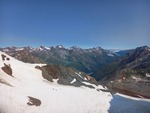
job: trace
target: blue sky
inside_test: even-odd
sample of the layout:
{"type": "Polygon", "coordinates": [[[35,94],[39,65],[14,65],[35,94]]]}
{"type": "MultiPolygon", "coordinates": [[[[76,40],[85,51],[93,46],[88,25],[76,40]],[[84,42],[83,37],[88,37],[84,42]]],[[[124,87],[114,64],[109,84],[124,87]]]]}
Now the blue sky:
{"type": "Polygon", "coordinates": [[[88,48],[97,46],[101,46],[103,48],[121,48],[119,49],[133,48],[145,45],[150,46],[150,0],[0,0],[0,47],[13,46],[30,46],[37,47],[41,45],[48,46],[63,45],[66,47],[75,46],[79,46],[84,48],[88,48]]]}

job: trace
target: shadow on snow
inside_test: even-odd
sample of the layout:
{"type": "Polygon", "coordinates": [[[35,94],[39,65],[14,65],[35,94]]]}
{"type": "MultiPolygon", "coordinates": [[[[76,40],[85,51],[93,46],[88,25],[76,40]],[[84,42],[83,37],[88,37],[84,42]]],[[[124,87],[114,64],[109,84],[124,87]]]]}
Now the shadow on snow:
{"type": "Polygon", "coordinates": [[[111,101],[110,102],[110,107],[108,111],[110,113],[150,113],[150,102],[142,100],[126,98],[127,97],[123,97],[119,95],[112,95],[113,97],[111,101]]]}

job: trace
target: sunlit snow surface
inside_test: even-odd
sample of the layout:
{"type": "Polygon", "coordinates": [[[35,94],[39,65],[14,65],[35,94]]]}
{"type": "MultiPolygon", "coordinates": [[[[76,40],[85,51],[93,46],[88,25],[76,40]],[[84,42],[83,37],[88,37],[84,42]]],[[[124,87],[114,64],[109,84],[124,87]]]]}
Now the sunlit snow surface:
{"type": "MultiPolygon", "coordinates": [[[[57,81],[53,82],[50,82],[42,78],[41,71],[37,69],[35,69],[35,65],[44,65],[42,64],[30,64],[24,63],[13,58],[9,56],[7,56],[11,59],[8,61],[2,61],[1,57],[0,59],[0,67],[4,67],[4,63],[9,64],[10,64],[13,71],[13,76],[15,77],[12,77],[3,72],[1,68],[0,69],[0,80],[9,83],[11,86],[1,83],[0,84],[0,113],[150,113],[150,100],[148,99],[141,99],[127,96],[119,94],[116,94],[112,96],[109,92],[97,91],[97,89],[100,89],[105,90],[102,86],[98,86],[92,85],[96,88],[95,89],[91,89],[87,87],[82,86],[82,87],[67,86],[57,84],[57,81]],[[27,104],[29,100],[28,101],[28,96],[30,96],[38,99],[42,102],[40,106],[30,106],[27,104]]],[[[5,53],[0,52],[0,56],[5,53]]],[[[87,83],[85,84],[89,84],[91,83],[87,83]]]]}

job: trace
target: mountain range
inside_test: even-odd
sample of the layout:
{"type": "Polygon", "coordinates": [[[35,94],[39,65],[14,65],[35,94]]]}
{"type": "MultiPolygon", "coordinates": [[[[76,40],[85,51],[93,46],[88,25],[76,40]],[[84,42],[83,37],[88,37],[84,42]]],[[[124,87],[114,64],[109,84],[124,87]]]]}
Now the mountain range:
{"type": "Polygon", "coordinates": [[[123,53],[123,51],[120,55],[119,51],[115,52],[111,50],[107,50],[103,49],[100,47],[96,47],[87,49],[83,49],[79,47],[75,46],[69,48],[65,48],[61,45],[59,45],[55,47],[47,47],[41,46],[37,48],[29,47],[22,47],[18,48],[16,47],[12,47],[0,48],[1,51],[5,52],[13,57],[14,57],[19,60],[29,63],[43,63],[54,64],[58,64],[75,68],[86,73],[91,73],[95,72],[98,68],[102,67],[114,61],[124,54],[123,53]]]}

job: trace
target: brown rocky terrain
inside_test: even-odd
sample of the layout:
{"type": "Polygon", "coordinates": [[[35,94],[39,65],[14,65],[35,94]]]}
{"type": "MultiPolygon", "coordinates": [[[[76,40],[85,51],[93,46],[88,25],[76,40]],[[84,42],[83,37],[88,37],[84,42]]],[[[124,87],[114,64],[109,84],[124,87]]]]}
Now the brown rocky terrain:
{"type": "Polygon", "coordinates": [[[1,53],[2,61],[4,61],[6,57],[6,56],[2,54],[1,53]]]}
{"type": "Polygon", "coordinates": [[[96,80],[93,78],[89,76],[83,72],[79,72],[78,70],[68,67],[67,67],[60,65],[46,65],[41,67],[39,66],[35,66],[36,69],[40,69],[42,71],[42,75],[44,79],[46,79],[51,82],[53,82],[54,79],[58,79],[57,83],[65,85],[72,85],[77,87],[78,85],[78,87],[82,85],[89,87],[92,87],[93,89],[93,86],[84,84],[82,83],[83,81],[93,83],[91,84],[96,84],[96,80]],[[75,80],[72,84],[72,82],[75,78],[75,80]]]}
{"type": "MultiPolygon", "coordinates": [[[[109,76],[108,76],[103,80],[105,81],[107,86],[112,89],[119,92],[134,96],[150,98],[150,61],[150,48],[146,46],[141,47],[134,49],[136,50],[131,51],[125,56],[118,61],[115,66],[113,65],[115,67],[113,71],[111,72],[109,76]]],[[[114,67],[109,67],[109,69],[113,68],[114,67]]]]}
{"type": "Polygon", "coordinates": [[[2,70],[6,73],[11,76],[14,76],[12,74],[12,70],[11,66],[4,63],[4,67],[2,67],[2,70]]]}
{"type": "Polygon", "coordinates": [[[137,97],[141,97],[150,98],[150,81],[148,80],[143,79],[133,76],[130,78],[116,79],[113,81],[107,82],[107,84],[106,84],[108,88],[121,93],[128,95],[137,97]]]}

